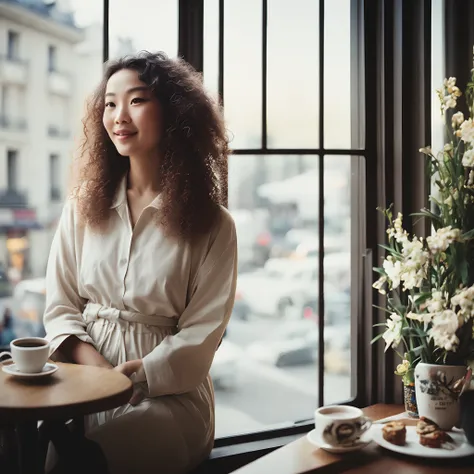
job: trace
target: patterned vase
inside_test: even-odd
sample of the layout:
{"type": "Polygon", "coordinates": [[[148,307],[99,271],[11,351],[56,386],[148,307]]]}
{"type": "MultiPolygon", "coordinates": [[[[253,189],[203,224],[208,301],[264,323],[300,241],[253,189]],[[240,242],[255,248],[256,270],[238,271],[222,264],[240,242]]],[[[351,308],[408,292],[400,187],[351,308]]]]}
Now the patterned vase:
{"type": "Polygon", "coordinates": [[[462,366],[434,365],[436,364],[418,363],[415,369],[415,379],[416,399],[419,416],[428,418],[438,424],[441,429],[447,431],[451,429],[455,426],[459,426],[460,418],[460,413],[458,397],[453,385],[466,374],[466,367],[462,366]]]}
{"type": "Polygon", "coordinates": [[[418,418],[418,410],[416,400],[416,392],[414,382],[409,384],[404,384],[404,398],[405,410],[409,417],[418,418]]]}

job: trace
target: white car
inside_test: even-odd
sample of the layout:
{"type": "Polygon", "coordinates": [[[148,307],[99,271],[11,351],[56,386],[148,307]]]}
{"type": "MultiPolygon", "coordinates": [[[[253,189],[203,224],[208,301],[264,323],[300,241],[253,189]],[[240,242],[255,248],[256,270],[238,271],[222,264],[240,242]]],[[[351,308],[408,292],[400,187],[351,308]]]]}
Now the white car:
{"type": "MultiPolygon", "coordinates": [[[[303,319],[307,307],[311,307],[315,311],[315,303],[318,298],[318,280],[319,274],[318,270],[317,259],[294,260],[286,259],[270,259],[263,268],[252,272],[240,274],[237,283],[237,292],[239,303],[246,305],[252,314],[288,319],[303,319]]],[[[350,296],[348,292],[337,287],[332,283],[325,281],[326,314],[345,312],[349,313],[350,301],[350,296]],[[335,308],[330,307],[335,304],[335,308]]],[[[331,271],[328,267],[326,274],[331,271]]]]}
{"type": "MultiPolygon", "coordinates": [[[[278,367],[305,365],[313,363],[318,358],[319,334],[318,326],[314,321],[306,320],[285,322],[274,330],[269,332],[265,337],[254,342],[250,345],[247,352],[251,358],[265,364],[272,365],[278,367]]],[[[345,333],[350,324],[342,326],[331,326],[325,327],[325,348],[335,346],[334,340],[338,340],[341,329],[345,333]]]]}

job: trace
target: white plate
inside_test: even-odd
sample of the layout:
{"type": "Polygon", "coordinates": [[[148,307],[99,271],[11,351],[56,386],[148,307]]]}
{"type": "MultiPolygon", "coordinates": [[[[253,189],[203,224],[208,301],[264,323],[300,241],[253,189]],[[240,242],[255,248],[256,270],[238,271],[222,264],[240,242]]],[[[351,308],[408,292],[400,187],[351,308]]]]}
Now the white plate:
{"type": "Polygon", "coordinates": [[[340,454],[357,451],[367,446],[371,441],[371,440],[366,433],[363,438],[355,444],[349,447],[335,447],[329,444],[325,443],[319,438],[317,437],[315,428],[307,434],[307,438],[309,442],[315,446],[325,450],[331,453],[340,454]]]}
{"type": "Polygon", "coordinates": [[[58,370],[58,365],[51,363],[46,363],[41,372],[37,373],[26,373],[20,372],[15,364],[10,364],[2,367],[3,372],[17,377],[26,378],[35,378],[42,377],[50,375],[54,373],[58,370]]]}
{"type": "Polygon", "coordinates": [[[453,431],[448,434],[453,438],[455,449],[437,448],[431,448],[424,446],[419,443],[419,436],[416,432],[416,427],[412,426],[407,426],[406,444],[402,447],[391,443],[384,439],[382,432],[383,425],[374,425],[371,429],[374,442],[386,449],[399,453],[407,455],[429,458],[454,458],[468,456],[474,454],[474,447],[468,443],[462,431],[453,431]]]}

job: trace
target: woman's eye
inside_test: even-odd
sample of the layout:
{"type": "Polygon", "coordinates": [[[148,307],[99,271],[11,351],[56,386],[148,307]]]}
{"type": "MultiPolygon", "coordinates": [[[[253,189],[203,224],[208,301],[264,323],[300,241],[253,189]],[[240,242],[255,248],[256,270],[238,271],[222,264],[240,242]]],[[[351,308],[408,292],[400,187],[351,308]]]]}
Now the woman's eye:
{"type": "Polygon", "coordinates": [[[132,104],[136,103],[140,103],[145,102],[145,99],[141,98],[133,98],[131,102],[132,104]]]}
{"type": "Polygon", "coordinates": [[[112,102],[106,102],[105,105],[106,109],[108,107],[113,107],[115,104],[112,102]]]}

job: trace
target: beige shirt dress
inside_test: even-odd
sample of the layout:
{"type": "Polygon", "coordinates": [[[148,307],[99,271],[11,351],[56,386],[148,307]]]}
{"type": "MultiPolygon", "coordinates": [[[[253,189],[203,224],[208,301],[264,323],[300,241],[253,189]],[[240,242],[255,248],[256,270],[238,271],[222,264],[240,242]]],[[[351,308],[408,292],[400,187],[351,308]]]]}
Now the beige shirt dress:
{"type": "Polygon", "coordinates": [[[100,445],[107,459],[111,474],[137,473],[170,474],[187,472],[207,457],[213,447],[214,433],[214,394],[209,372],[213,359],[230,317],[234,301],[237,275],[237,250],[235,226],[230,215],[223,207],[218,224],[209,235],[192,244],[178,242],[165,237],[157,224],[160,208],[160,195],[145,208],[132,230],[126,194],[125,178],[119,188],[113,204],[113,212],[106,230],[100,233],[78,224],[74,200],[69,200],[65,205],[52,245],[47,268],[47,290],[44,323],[52,354],[70,334],[92,344],[114,366],[140,357],[143,361],[143,371],[134,375],[134,388],[143,391],[145,398],[136,407],[128,404],[113,410],[88,416],[86,420],[86,436],[100,445]]]}

